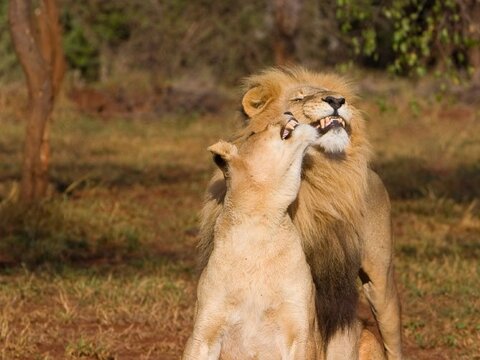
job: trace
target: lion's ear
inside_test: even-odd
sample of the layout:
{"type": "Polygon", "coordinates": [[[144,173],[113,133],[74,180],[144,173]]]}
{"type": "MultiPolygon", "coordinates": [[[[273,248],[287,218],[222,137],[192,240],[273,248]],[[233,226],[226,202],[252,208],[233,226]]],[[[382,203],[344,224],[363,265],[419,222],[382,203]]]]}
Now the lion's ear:
{"type": "Polygon", "coordinates": [[[229,163],[238,156],[238,150],[235,145],[225,141],[220,141],[207,148],[213,155],[213,159],[216,165],[221,169],[225,176],[226,176],[228,168],[229,163]]]}
{"type": "Polygon", "coordinates": [[[250,118],[258,114],[264,110],[268,104],[272,99],[271,93],[261,86],[257,86],[248,90],[243,97],[242,102],[243,111],[244,111],[246,115],[250,118]]]}

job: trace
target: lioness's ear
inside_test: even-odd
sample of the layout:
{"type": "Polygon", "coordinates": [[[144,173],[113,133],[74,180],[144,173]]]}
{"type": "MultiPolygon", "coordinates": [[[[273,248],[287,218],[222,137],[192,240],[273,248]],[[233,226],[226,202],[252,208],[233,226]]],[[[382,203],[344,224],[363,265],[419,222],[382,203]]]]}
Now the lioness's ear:
{"type": "Polygon", "coordinates": [[[227,173],[228,165],[232,160],[238,156],[238,150],[235,145],[224,141],[220,141],[211,146],[207,149],[213,154],[213,159],[215,163],[222,171],[226,175],[227,173]]]}
{"type": "Polygon", "coordinates": [[[243,97],[242,102],[242,108],[246,115],[250,118],[258,114],[264,110],[268,104],[272,99],[271,93],[261,86],[257,86],[248,90],[243,97]]]}

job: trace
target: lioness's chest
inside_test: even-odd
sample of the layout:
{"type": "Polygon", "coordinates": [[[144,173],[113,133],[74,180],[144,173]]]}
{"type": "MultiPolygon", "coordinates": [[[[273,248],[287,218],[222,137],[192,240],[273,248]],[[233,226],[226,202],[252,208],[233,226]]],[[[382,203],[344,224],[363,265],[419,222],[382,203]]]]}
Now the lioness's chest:
{"type": "Polygon", "coordinates": [[[289,301],[297,297],[303,296],[308,285],[311,281],[311,276],[299,239],[294,232],[280,232],[269,233],[260,229],[252,233],[252,229],[241,229],[226,234],[224,238],[215,243],[214,249],[206,269],[208,279],[204,279],[209,283],[208,288],[213,289],[224,297],[226,302],[231,304],[268,303],[280,302],[285,300],[289,301]]]}

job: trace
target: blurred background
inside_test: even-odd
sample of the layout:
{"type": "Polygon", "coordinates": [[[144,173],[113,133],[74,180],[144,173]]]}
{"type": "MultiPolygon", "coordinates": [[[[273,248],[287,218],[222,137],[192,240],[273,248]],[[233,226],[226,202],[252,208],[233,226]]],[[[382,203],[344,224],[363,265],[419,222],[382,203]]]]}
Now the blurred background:
{"type": "MultiPolygon", "coordinates": [[[[406,354],[412,359],[480,359],[480,11],[479,0],[392,0],[384,1],[242,0],[86,0],[0,0],[0,359],[178,359],[191,328],[196,278],[195,251],[203,193],[214,167],[205,148],[221,138],[226,139],[238,128],[242,78],[270,66],[298,64],[315,71],[334,71],[355,81],[375,153],[371,166],[381,175],[391,195],[396,246],[396,273],[402,301],[406,354]]],[[[360,313],[367,325],[375,324],[370,313],[360,313]]]]}

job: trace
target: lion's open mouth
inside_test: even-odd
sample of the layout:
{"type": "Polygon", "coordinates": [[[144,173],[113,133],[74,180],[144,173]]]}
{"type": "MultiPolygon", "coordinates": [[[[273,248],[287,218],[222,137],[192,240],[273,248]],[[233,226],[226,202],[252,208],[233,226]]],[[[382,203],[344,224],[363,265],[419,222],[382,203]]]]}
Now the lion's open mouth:
{"type": "Polygon", "coordinates": [[[316,120],[310,123],[310,125],[317,129],[320,134],[325,134],[330,130],[334,128],[341,127],[346,128],[346,124],[345,120],[341,117],[336,115],[330,115],[318,120],[316,120]]]}

